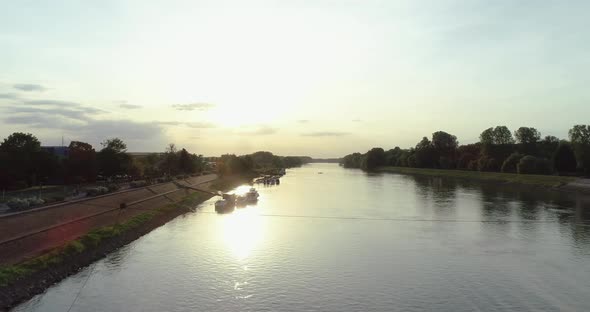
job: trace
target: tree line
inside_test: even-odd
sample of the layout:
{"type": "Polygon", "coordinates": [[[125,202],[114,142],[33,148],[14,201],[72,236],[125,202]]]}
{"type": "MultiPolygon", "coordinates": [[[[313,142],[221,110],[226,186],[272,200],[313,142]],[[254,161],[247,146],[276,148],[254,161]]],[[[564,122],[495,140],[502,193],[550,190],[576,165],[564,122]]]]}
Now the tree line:
{"type": "Polygon", "coordinates": [[[217,172],[222,175],[241,174],[263,169],[276,168],[289,168],[302,166],[303,164],[311,162],[311,158],[304,156],[279,156],[267,151],[259,151],[254,153],[245,155],[237,156],[234,154],[227,154],[223,155],[217,159],[217,172]]]}
{"type": "Polygon", "coordinates": [[[359,168],[370,171],[382,166],[390,166],[424,168],[452,169],[529,174],[590,175],[590,125],[575,125],[568,132],[569,140],[561,140],[554,136],[542,136],[538,130],[532,127],[520,127],[512,133],[506,126],[498,126],[485,129],[479,136],[479,142],[472,144],[460,145],[455,136],[444,131],[434,132],[430,138],[424,137],[414,147],[407,149],[396,147],[387,151],[379,147],[373,148],[364,154],[358,153],[349,154],[342,158],[340,164],[347,168],[359,168]]]}
{"type": "Polygon", "coordinates": [[[258,152],[248,155],[238,156],[231,154],[208,158],[189,152],[184,148],[178,149],[175,144],[169,144],[162,153],[128,154],[126,142],[118,138],[107,139],[101,143],[101,147],[98,151],[88,142],[72,141],[67,148],[67,152],[60,156],[41,146],[40,142],[33,134],[16,132],[10,135],[0,143],[0,189],[12,190],[25,188],[42,184],[69,184],[92,183],[98,181],[123,179],[130,180],[166,178],[182,175],[192,174],[215,169],[221,174],[238,174],[262,168],[285,168],[299,166],[312,159],[308,157],[281,157],[268,152],[258,152]]]}
{"type": "Polygon", "coordinates": [[[67,148],[67,152],[59,155],[41,146],[40,142],[33,134],[16,132],[10,135],[0,144],[0,189],[19,189],[44,184],[69,184],[92,183],[98,180],[129,179],[145,179],[182,174],[190,174],[203,171],[206,165],[206,161],[202,155],[191,154],[185,148],[178,150],[174,144],[170,144],[163,153],[153,153],[145,155],[133,156],[127,152],[126,142],[118,138],[108,139],[101,143],[101,149],[97,151],[90,143],[76,141],[72,141],[67,148]]]}

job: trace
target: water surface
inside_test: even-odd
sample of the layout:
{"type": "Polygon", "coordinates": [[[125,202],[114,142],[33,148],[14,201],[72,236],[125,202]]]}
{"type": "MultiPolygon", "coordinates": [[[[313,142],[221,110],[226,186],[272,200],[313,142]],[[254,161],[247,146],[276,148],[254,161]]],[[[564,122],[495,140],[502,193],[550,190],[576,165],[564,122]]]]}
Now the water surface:
{"type": "Polygon", "coordinates": [[[590,200],[584,197],[541,190],[450,179],[388,174],[367,174],[357,170],[344,169],[332,164],[312,164],[289,171],[278,186],[259,188],[261,195],[258,205],[237,209],[231,214],[218,215],[214,212],[213,201],[209,201],[72,276],[18,307],[13,311],[140,311],[504,311],[508,310],[551,311],[590,311],[590,200]]]}

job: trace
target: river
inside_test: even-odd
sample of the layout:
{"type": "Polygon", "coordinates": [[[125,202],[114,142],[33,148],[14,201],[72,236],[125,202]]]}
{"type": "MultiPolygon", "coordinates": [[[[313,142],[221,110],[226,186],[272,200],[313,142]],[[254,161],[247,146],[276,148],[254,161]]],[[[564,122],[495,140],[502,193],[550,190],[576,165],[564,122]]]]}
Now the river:
{"type": "MultiPolygon", "coordinates": [[[[507,311],[590,311],[590,200],[585,197],[536,189],[461,180],[391,174],[369,174],[331,164],[310,164],[300,168],[289,170],[279,186],[259,187],[260,199],[257,205],[237,209],[230,214],[215,214],[212,200],[199,205],[194,211],[179,217],[50,288],[44,293],[17,307],[12,311],[349,311],[507,311]]],[[[248,190],[243,185],[237,192],[248,190]]]]}

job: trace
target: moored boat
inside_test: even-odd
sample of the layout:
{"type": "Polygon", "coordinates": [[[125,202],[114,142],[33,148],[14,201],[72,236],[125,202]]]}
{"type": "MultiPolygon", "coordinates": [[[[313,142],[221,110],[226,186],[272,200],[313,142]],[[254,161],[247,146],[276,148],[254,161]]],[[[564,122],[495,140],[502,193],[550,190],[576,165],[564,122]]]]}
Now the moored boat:
{"type": "Polygon", "coordinates": [[[215,203],[215,210],[218,211],[222,211],[226,210],[230,206],[228,201],[224,199],[220,199],[222,200],[217,200],[215,203]]]}
{"type": "Polygon", "coordinates": [[[246,200],[250,202],[257,201],[259,194],[255,188],[250,188],[250,189],[246,194],[245,196],[246,200]]]}

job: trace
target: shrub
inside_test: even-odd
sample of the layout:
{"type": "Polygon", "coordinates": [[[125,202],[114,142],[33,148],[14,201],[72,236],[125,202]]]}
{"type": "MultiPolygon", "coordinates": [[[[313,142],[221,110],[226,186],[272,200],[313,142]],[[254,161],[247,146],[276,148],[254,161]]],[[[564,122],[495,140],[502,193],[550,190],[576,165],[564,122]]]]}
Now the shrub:
{"type": "Polygon", "coordinates": [[[521,158],[517,166],[518,174],[552,174],[552,164],[549,160],[528,155],[521,158]]]}
{"type": "Polygon", "coordinates": [[[28,200],[24,199],[12,198],[6,203],[8,207],[12,210],[24,210],[29,208],[30,206],[28,200]]]}
{"type": "Polygon", "coordinates": [[[39,206],[44,204],[46,202],[42,199],[38,198],[28,198],[29,205],[30,207],[34,207],[39,206]]]}
{"type": "Polygon", "coordinates": [[[17,198],[13,198],[11,199],[6,203],[11,210],[17,210],[17,211],[39,206],[44,204],[46,202],[40,198],[36,198],[32,197],[34,198],[23,198],[21,199],[17,198]]]}
{"type": "Polygon", "coordinates": [[[54,202],[60,202],[65,200],[65,197],[63,196],[53,196],[52,199],[54,202]]]}
{"type": "Polygon", "coordinates": [[[108,193],[108,188],[101,186],[96,186],[98,187],[87,188],[86,191],[87,195],[90,196],[95,196],[102,195],[108,193]]]}
{"type": "Polygon", "coordinates": [[[576,171],[577,165],[577,161],[573,150],[568,143],[560,143],[558,147],[553,156],[553,160],[554,168],[560,173],[572,173],[576,171]]]}
{"type": "Polygon", "coordinates": [[[142,180],[143,181],[134,181],[130,182],[130,186],[131,188],[135,188],[144,187],[148,185],[147,182],[142,180]]]}
{"type": "Polygon", "coordinates": [[[499,166],[497,161],[493,158],[491,158],[487,156],[483,156],[478,159],[478,170],[481,171],[499,171],[499,166]]]}
{"type": "Polygon", "coordinates": [[[114,183],[111,183],[107,185],[108,192],[112,192],[116,191],[120,189],[120,186],[118,184],[114,183]]]}
{"type": "Polygon", "coordinates": [[[505,160],[501,168],[501,171],[507,173],[517,173],[517,166],[519,162],[524,156],[524,155],[517,153],[513,153],[505,160]]]}

